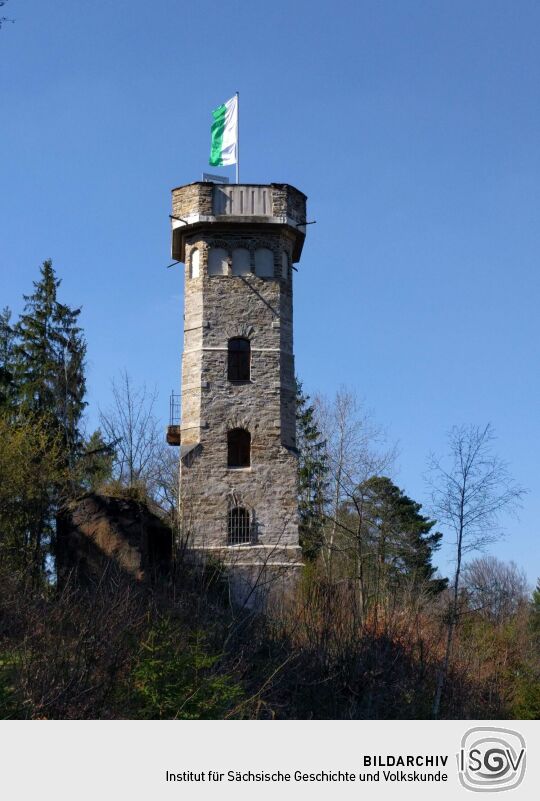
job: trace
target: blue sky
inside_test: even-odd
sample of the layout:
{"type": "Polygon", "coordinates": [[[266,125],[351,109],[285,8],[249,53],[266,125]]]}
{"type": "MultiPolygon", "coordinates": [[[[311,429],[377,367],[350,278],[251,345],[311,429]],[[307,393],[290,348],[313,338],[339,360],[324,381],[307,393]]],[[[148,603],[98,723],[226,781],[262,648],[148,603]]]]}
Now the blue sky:
{"type": "MultiPolygon", "coordinates": [[[[400,447],[397,481],[415,500],[427,501],[423,475],[428,451],[444,452],[446,431],[454,424],[492,422],[498,435],[497,450],[510,464],[515,478],[530,489],[518,521],[509,519],[506,538],[490,551],[525,567],[532,583],[540,573],[539,518],[540,373],[539,273],[540,231],[540,5],[536,2],[487,0],[332,2],[289,0],[240,2],[108,0],[78,1],[10,0],[2,11],[17,21],[0,30],[0,303],[19,312],[43,259],[51,257],[62,282],[62,299],[83,307],[82,322],[88,339],[89,427],[96,423],[98,405],[108,405],[111,379],[125,367],[136,382],[156,386],[165,425],[170,389],[179,387],[183,290],[178,268],[170,269],[170,188],[199,179],[207,167],[211,110],[240,90],[242,179],[247,182],[289,182],[308,194],[311,225],[295,285],[296,369],[308,391],[332,393],[341,383],[355,388],[400,447]]],[[[448,550],[438,560],[445,569],[448,550]]]]}

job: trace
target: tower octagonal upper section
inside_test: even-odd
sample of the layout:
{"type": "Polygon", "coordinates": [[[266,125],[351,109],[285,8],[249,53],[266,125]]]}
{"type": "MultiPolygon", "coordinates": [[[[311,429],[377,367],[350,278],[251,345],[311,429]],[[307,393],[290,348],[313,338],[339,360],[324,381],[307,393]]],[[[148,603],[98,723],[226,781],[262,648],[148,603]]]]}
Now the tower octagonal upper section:
{"type": "Polygon", "coordinates": [[[299,261],[305,237],[306,215],[306,195],[288,184],[217,184],[209,182],[195,182],[172,190],[173,212],[171,217],[172,229],[172,257],[181,262],[185,261],[186,238],[209,228],[238,233],[246,229],[277,230],[286,228],[293,236],[294,244],[292,254],[293,263],[299,261]]]}

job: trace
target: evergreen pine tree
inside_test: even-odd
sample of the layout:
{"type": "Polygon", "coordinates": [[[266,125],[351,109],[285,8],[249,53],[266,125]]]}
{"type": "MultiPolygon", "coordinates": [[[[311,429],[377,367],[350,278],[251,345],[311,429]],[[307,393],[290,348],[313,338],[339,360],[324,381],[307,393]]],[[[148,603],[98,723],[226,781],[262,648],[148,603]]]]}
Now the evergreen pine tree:
{"type": "Polygon", "coordinates": [[[387,477],[375,476],[360,484],[357,493],[362,511],[361,535],[363,548],[373,555],[370,561],[373,582],[379,587],[394,588],[406,585],[414,591],[422,589],[431,593],[441,592],[447,586],[447,579],[435,579],[436,568],[432,564],[433,553],[439,548],[442,536],[441,532],[431,532],[436,522],[420,514],[421,505],[410,498],[387,477]]]}
{"type": "Polygon", "coordinates": [[[106,443],[101,431],[98,427],[86,441],[84,451],[79,462],[80,484],[82,489],[94,492],[98,492],[104,483],[111,480],[115,456],[114,449],[110,444],[106,443]]]}
{"type": "Polygon", "coordinates": [[[540,579],[538,579],[536,587],[533,592],[530,607],[530,626],[537,643],[540,647],[540,579]]]}
{"type": "Polygon", "coordinates": [[[24,312],[16,327],[17,343],[15,347],[15,374],[21,414],[34,413],[47,417],[56,431],[60,430],[65,443],[67,463],[71,464],[81,443],[80,423],[85,404],[85,365],[86,343],[81,329],[77,323],[80,311],[59,302],[57,292],[61,280],[56,277],[51,261],[47,260],[42,264],[40,280],[34,283],[34,293],[24,297],[26,303],[24,312]]]}
{"type": "Polygon", "coordinates": [[[309,402],[310,398],[303,393],[301,384],[297,379],[296,386],[296,405],[297,445],[299,458],[298,465],[299,532],[300,542],[305,557],[312,560],[316,557],[322,545],[328,470],[326,451],[326,444],[316,424],[315,409],[309,402]]]}
{"type": "Polygon", "coordinates": [[[11,325],[11,310],[6,306],[0,314],[0,410],[5,410],[10,408],[14,402],[15,393],[14,372],[14,357],[15,335],[14,329],[11,325]]]}
{"type": "Polygon", "coordinates": [[[34,283],[34,293],[24,297],[26,304],[22,315],[13,330],[14,340],[8,330],[9,320],[3,315],[3,342],[8,343],[4,349],[13,363],[10,380],[15,399],[14,425],[30,437],[26,445],[31,448],[36,445],[30,432],[39,431],[40,438],[36,458],[40,458],[45,448],[55,453],[54,468],[45,472],[34,493],[24,501],[24,513],[18,535],[26,554],[32,554],[28,564],[29,576],[35,585],[40,584],[53,566],[55,530],[55,514],[64,491],[73,488],[77,474],[77,460],[83,447],[80,423],[84,408],[85,380],[84,373],[86,346],[83,334],[77,323],[81,309],[73,309],[58,300],[57,293],[61,281],[56,277],[51,261],[45,261],[40,270],[40,279],[34,283]]]}

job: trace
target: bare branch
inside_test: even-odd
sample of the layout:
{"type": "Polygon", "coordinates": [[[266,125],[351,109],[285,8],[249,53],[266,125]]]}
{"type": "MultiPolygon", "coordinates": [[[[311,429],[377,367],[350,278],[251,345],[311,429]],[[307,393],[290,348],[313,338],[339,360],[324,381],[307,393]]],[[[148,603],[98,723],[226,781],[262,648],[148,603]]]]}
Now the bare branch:
{"type": "Polygon", "coordinates": [[[513,480],[506,462],[493,452],[494,430],[489,423],[484,426],[456,426],[451,429],[448,438],[449,450],[445,466],[434,456],[430,456],[427,480],[431,490],[431,503],[432,513],[441,525],[453,532],[455,540],[455,571],[452,590],[445,658],[438,681],[433,706],[433,715],[438,717],[442,693],[448,669],[455,627],[457,623],[462,562],[464,554],[483,548],[502,536],[501,515],[505,512],[516,512],[526,491],[513,480]]]}

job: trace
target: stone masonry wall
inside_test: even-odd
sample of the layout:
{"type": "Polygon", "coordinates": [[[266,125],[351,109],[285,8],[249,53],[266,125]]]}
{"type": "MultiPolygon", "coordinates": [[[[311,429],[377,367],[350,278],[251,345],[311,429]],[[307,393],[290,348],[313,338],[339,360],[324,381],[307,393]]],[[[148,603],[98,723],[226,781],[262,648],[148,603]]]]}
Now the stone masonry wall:
{"type": "Polygon", "coordinates": [[[222,547],[226,544],[228,508],[240,504],[249,509],[256,524],[256,545],[272,549],[298,545],[296,483],[297,459],[295,450],[294,363],[292,348],[292,270],[284,280],[281,273],[281,252],[290,252],[291,244],[287,235],[232,236],[215,231],[212,235],[190,239],[186,269],[186,303],[182,398],[182,442],[197,441],[201,443],[196,455],[183,466],[181,491],[186,524],[188,520],[193,543],[201,547],[222,547]],[[253,254],[257,247],[270,247],[275,255],[275,278],[261,278],[252,273],[246,276],[210,276],[206,274],[209,248],[225,246],[231,251],[236,247],[247,247],[253,254]],[[251,383],[235,384],[227,380],[227,342],[233,336],[248,336],[252,351],[251,383]],[[237,427],[247,428],[252,438],[251,468],[227,468],[227,430],[237,427]],[[189,278],[189,255],[196,246],[201,254],[199,278],[189,278]],[[199,437],[193,438],[196,429],[199,437]]]}
{"type": "MultiPolygon", "coordinates": [[[[182,389],[181,445],[198,444],[181,462],[181,497],[183,528],[191,548],[205,550],[252,574],[262,567],[285,568],[301,564],[298,542],[297,500],[297,457],[295,435],[295,382],[293,348],[292,261],[304,236],[293,224],[276,224],[275,218],[305,221],[305,195],[286,185],[271,184],[273,221],[266,224],[259,217],[240,221],[221,218],[185,227],[182,234],[185,250],[185,299],[182,389]],[[228,339],[238,336],[249,338],[251,346],[251,382],[232,383],[227,379],[228,339]],[[251,545],[227,547],[227,522],[229,509],[241,505],[250,511],[255,534],[251,545]],[[227,467],[227,431],[240,427],[251,433],[251,464],[249,468],[227,467]],[[255,275],[255,250],[268,247],[274,254],[274,277],[263,278],[255,275]],[[228,254],[228,275],[207,275],[210,248],[224,248],[228,254]],[[232,275],[232,253],[235,248],[245,248],[251,253],[251,273],[241,276],[232,275]],[[190,261],[195,247],[199,252],[199,276],[191,278],[190,261]],[[282,254],[287,254],[287,275],[282,274],[282,254]]],[[[185,218],[193,214],[212,216],[212,183],[196,183],[173,190],[173,215],[185,218]]]]}
{"type": "MultiPolygon", "coordinates": [[[[192,214],[196,214],[210,216],[214,214],[213,203],[213,194],[214,184],[209,182],[196,182],[173,190],[173,216],[181,218],[185,218],[192,214]]],[[[289,185],[283,184],[271,184],[272,215],[276,217],[290,217],[299,223],[306,222],[306,199],[305,195],[289,185]]],[[[225,189],[228,185],[223,185],[225,189]]]]}
{"type": "Polygon", "coordinates": [[[173,190],[173,215],[177,217],[184,218],[191,214],[212,215],[213,184],[205,182],[196,182],[173,190]]]}

